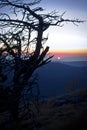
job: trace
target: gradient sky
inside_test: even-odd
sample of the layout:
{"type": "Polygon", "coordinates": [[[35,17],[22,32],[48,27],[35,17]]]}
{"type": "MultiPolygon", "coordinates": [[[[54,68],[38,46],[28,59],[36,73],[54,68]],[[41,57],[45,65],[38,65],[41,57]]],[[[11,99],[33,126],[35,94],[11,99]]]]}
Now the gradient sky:
{"type": "MultiPolygon", "coordinates": [[[[85,23],[81,23],[76,26],[72,23],[64,23],[64,26],[62,27],[51,27],[46,31],[45,31],[44,35],[47,36],[48,34],[48,40],[45,44],[45,46],[49,46],[50,48],[50,52],[56,52],[54,53],[60,56],[58,57],[62,57],[70,55],[70,56],[74,54],[75,55],[87,55],[87,22],[83,22],[85,23]]],[[[54,10],[59,11],[59,15],[66,11],[64,18],[72,19],[77,18],[79,18],[81,20],[87,21],[87,0],[42,0],[40,4],[35,6],[40,6],[44,8],[45,9],[45,13],[50,12],[54,10]]]]}
{"type": "MultiPolygon", "coordinates": [[[[87,53],[87,22],[78,24],[80,26],[76,26],[71,23],[67,23],[67,24],[65,23],[63,27],[53,27],[49,28],[47,32],[45,33],[49,35],[46,45],[48,45],[50,46],[50,50],[54,51],[63,52],[74,52],[75,51],[80,52],[81,50],[81,53],[87,53]]],[[[66,18],[71,18],[69,19],[78,18],[82,20],[87,21],[87,0],[42,0],[42,1],[40,5],[49,12],[53,10],[59,11],[59,14],[62,14],[65,10],[66,12],[67,13],[63,16],[66,18]]]]}

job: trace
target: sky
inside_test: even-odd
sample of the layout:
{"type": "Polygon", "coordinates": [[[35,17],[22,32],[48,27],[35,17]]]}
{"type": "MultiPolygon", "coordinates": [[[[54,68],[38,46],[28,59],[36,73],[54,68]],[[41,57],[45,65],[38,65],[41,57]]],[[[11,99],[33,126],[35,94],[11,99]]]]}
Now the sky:
{"type": "MultiPolygon", "coordinates": [[[[85,23],[81,23],[76,26],[74,24],[70,23],[65,23],[63,27],[51,27],[47,30],[46,34],[48,34],[48,40],[46,44],[47,47],[47,44],[50,48],[50,51],[59,53],[60,56],[64,51],[64,55],[72,54],[81,55],[87,54],[87,22],[83,22],[85,23]]],[[[53,10],[59,11],[59,14],[62,14],[65,10],[66,12],[63,18],[68,18],[72,19],[75,18],[79,18],[81,20],[87,21],[87,0],[42,0],[40,4],[43,8],[47,10],[47,12],[51,12],[53,10]]]]}
{"type": "Polygon", "coordinates": [[[48,36],[48,39],[46,43],[45,42],[45,46],[49,46],[50,48],[49,54],[51,52],[59,59],[63,58],[67,56],[78,55],[78,56],[82,56],[87,55],[87,0],[42,0],[40,4],[35,6],[39,6],[43,7],[44,10],[45,8],[45,13],[49,12],[48,13],[53,11],[54,10],[58,11],[60,16],[63,12],[67,12],[64,14],[64,18],[67,19],[67,18],[70,19],[79,18],[81,20],[86,21],[83,23],[79,23],[78,26],[76,26],[72,23],[64,23],[64,26],[62,27],[50,27],[46,32],[45,30],[44,36],[48,36]]]}

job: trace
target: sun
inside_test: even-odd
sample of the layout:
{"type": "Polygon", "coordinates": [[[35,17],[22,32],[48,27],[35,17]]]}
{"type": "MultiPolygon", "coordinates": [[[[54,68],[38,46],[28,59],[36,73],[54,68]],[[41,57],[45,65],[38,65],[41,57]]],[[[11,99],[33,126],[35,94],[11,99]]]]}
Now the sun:
{"type": "Polygon", "coordinates": [[[58,61],[59,60],[62,58],[58,57],[58,61]]]}

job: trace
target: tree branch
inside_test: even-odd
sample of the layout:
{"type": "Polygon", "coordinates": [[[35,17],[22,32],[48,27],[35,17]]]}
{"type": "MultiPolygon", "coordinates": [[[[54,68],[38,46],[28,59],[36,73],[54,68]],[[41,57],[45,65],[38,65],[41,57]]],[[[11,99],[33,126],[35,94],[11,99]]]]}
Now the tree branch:
{"type": "Polygon", "coordinates": [[[11,24],[15,25],[15,23],[19,23],[24,25],[21,26],[29,26],[33,28],[34,30],[38,30],[37,26],[36,28],[35,25],[31,25],[33,24],[25,21],[12,19],[0,19],[1,22],[10,22],[11,24]],[[12,23],[12,22],[13,22],[14,23],[12,23]]]}

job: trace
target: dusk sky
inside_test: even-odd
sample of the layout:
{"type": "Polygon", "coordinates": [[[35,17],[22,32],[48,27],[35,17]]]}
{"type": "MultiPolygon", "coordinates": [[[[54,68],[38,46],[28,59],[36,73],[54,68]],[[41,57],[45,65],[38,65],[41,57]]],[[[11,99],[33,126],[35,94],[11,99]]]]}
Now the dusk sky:
{"type": "MultiPolygon", "coordinates": [[[[80,54],[80,51],[83,56],[83,53],[87,53],[87,22],[85,22],[83,23],[78,24],[78,26],[73,25],[75,24],[69,23],[65,23],[63,27],[53,27],[49,28],[47,32],[45,33],[49,35],[46,45],[48,45],[50,46],[50,50],[54,51],[55,53],[56,51],[60,53],[62,52],[71,53],[73,52],[77,54],[77,53],[80,54]]],[[[48,0],[42,0],[40,4],[43,8],[47,10],[47,12],[49,12],[53,10],[59,11],[59,14],[62,14],[65,10],[66,12],[64,16],[64,18],[70,18],[68,19],[79,18],[81,20],[87,21],[87,0],[50,0],[52,1],[48,0]]]]}
{"type": "Polygon", "coordinates": [[[43,7],[45,13],[48,13],[53,11],[54,10],[58,11],[59,13],[57,14],[61,15],[63,12],[67,12],[64,14],[64,18],[67,19],[73,19],[77,18],[86,22],[82,23],[78,23],[77,25],[79,26],[76,26],[72,23],[64,23],[64,26],[62,27],[51,27],[46,31],[44,32],[44,36],[48,36],[48,40],[45,44],[45,46],[49,46],[50,48],[50,52],[54,52],[56,54],[57,51],[58,56],[61,58],[65,56],[72,55],[79,55],[84,56],[82,55],[87,55],[87,0],[42,0],[41,3],[36,5],[36,6],[40,6],[43,7]]]}

